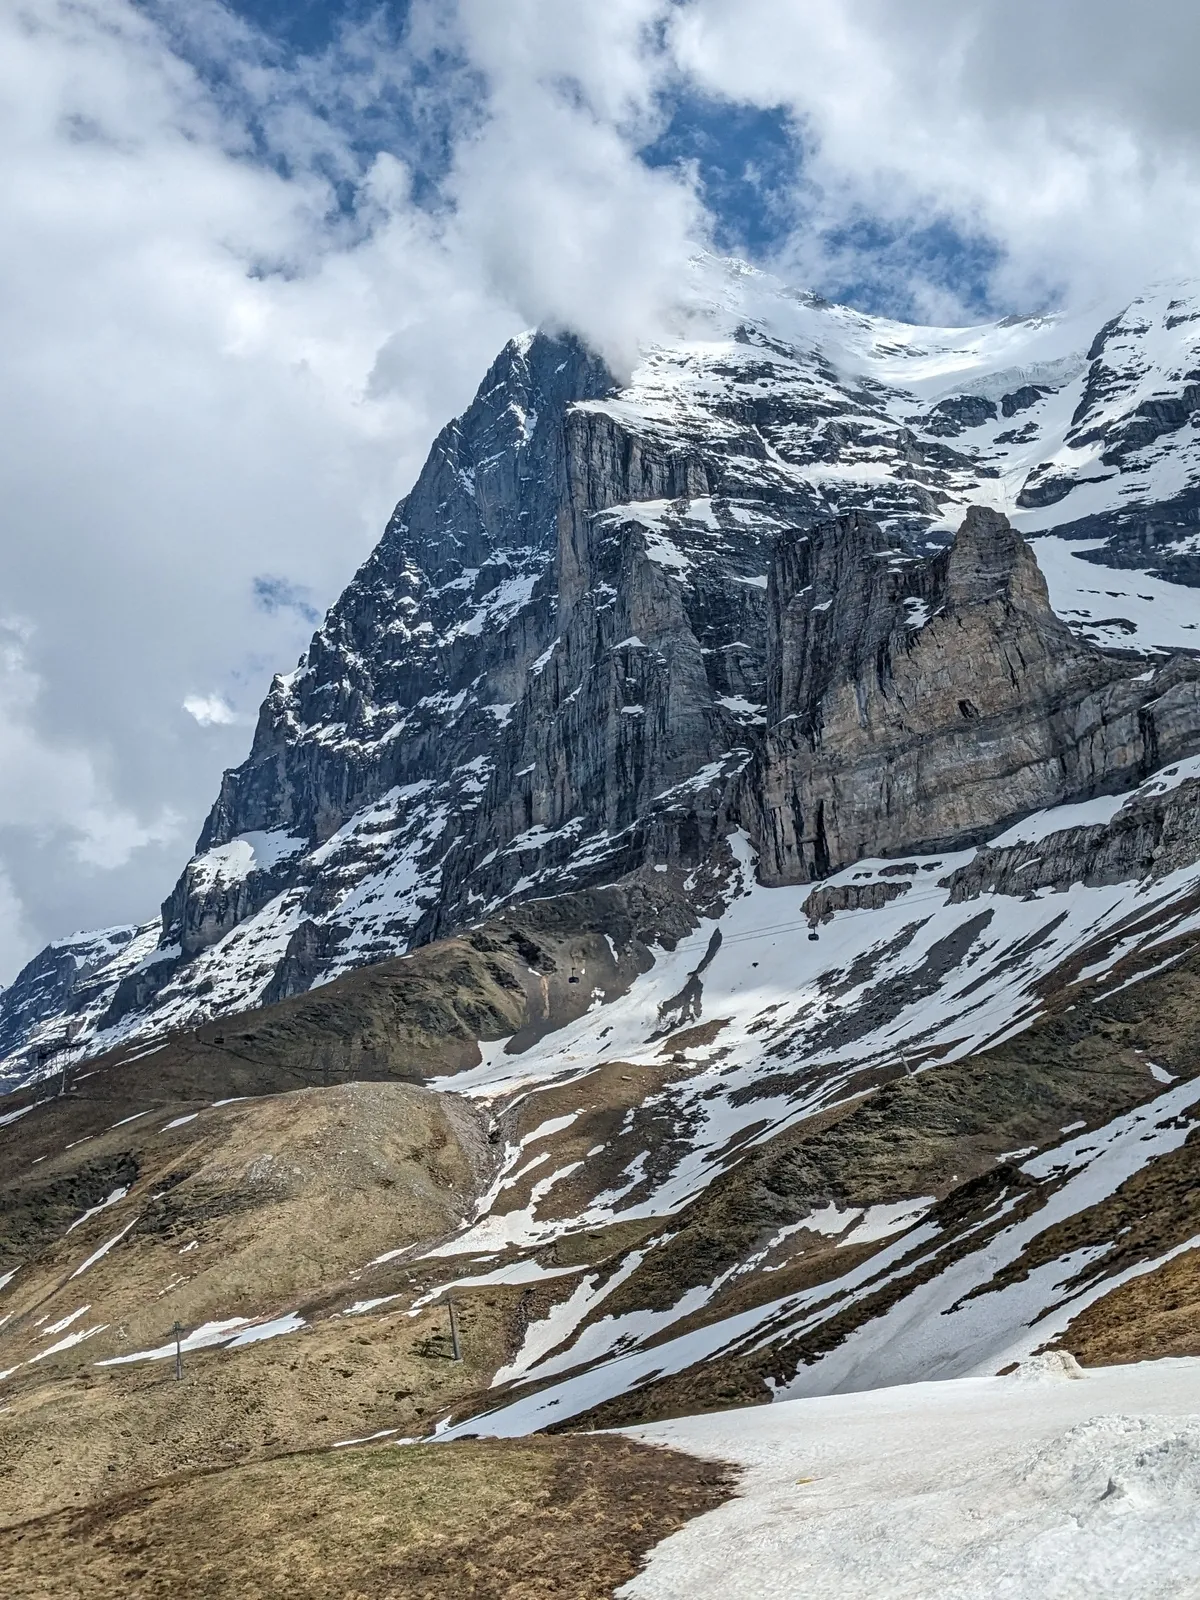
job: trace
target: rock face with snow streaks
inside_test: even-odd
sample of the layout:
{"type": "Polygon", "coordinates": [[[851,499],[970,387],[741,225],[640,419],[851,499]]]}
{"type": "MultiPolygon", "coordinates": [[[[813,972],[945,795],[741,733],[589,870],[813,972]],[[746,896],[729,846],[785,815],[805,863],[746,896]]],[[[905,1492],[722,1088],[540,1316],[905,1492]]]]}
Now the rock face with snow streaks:
{"type": "MultiPolygon", "coordinates": [[[[297,671],[273,680],[245,764],[227,773],[192,860],[163,907],[161,948],[175,953],[152,972],[154,991],[177,1003],[212,974],[195,970],[195,959],[266,910],[236,964],[243,998],[283,998],[340,964],[353,965],[402,949],[439,882],[438,861],[461,834],[486,785],[498,739],[529,669],[550,636],[555,602],[550,582],[563,470],[561,416],[568,402],[612,389],[605,367],[573,340],[534,335],[506,346],[467,413],[443,430],[415,487],[397,509],[381,542],[324,622],[297,671]]],[[[104,1020],[109,1027],[148,1002],[140,977],[126,981],[104,1020]]]]}
{"type": "Polygon", "coordinates": [[[1200,494],[1194,476],[1200,445],[1195,425],[1200,418],[1200,324],[1194,294],[1159,292],[1140,297],[1101,328],[1087,353],[1089,363],[1082,391],[1063,438],[1064,449],[1032,468],[1016,501],[1021,508],[1039,508],[1064,503],[1076,488],[1108,482],[1120,488],[1106,502],[1075,517],[1063,517],[1064,531],[1080,537],[1099,535],[1106,539],[1105,561],[1112,565],[1153,571],[1194,585],[1200,577],[1200,494]]]}
{"type": "Polygon", "coordinates": [[[0,1027],[10,1056],[72,1008],[97,1046],[274,1001],[462,927],[510,901],[605,883],[646,865],[693,870],[737,824],[753,837],[768,882],[807,881],[861,855],[969,839],[1032,808],[1127,786],[1191,746],[1195,725],[1195,668],[1162,648],[1192,645],[1191,590],[1145,577],[1118,578],[1098,560],[1193,580],[1186,499],[1200,479],[1189,375],[1200,368],[1200,300],[1191,289],[1156,291],[1109,318],[1034,317],[966,331],[903,327],[787,290],[735,264],[706,263],[673,339],[647,349],[623,386],[573,338],[526,335],[504,348],[469,408],[438,436],[421,476],[293,671],[271,684],[246,762],[230,773],[160,919],[94,972],[87,987],[32,1011],[19,1000],[30,973],[0,1000],[0,1027]],[[1003,517],[1024,537],[1062,531],[1089,543],[1056,546],[1055,620],[1033,559],[1003,517]],[[1157,629],[1155,607],[1171,609],[1172,630],[1157,629]],[[1123,621],[1131,582],[1140,611],[1123,621]]]}
{"type": "Polygon", "coordinates": [[[88,980],[108,966],[132,941],[138,930],[133,927],[119,927],[50,943],[26,966],[13,984],[3,992],[0,1007],[0,1058],[22,1045],[41,1024],[52,1021],[73,1010],[87,987],[88,980]]]}
{"type": "Polygon", "coordinates": [[[949,880],[950,902],[977,898],[984,893],[999,893],[1029,898],[1041,891],[1065,892],[1074,883],[1097,886],[1134,881],[1152,883],[1200,860],[1200,783],[1195,776],[1162,793],[1155,792],[1153,784],[1127,801],[1110,819],[1069,827],[1046,838],[1034,838],[980,848],[969,864],[957,870],[949,880]]]}
{"type": "MultiPolygon", "coordinates": [[[[730,273],[728,299],[646,354],[623,388],[572,340],[532,336],[509,345],[291,674],[271,686],[247,762],[227,775],[199,845],[154,924],[50,948],[0,1001],[11,1087],[72,1014],[94,1059],[55,1095],[28,1081],[0,1109],[0,1382],[21,1437],[64,1436],[106,1494],[136,1414],[142,1437],[175,1438],[145,1364],[171,1361],[164,1330],[179,1306],[212,1394],[263,1399],[236,1449],[250,1455],[364,1438],[604,1427],[797,1395],[1002,1370],[1057,1340],[1085,1361],[1200,1354],[1200,609],[1172,495],[1192,478],[1192,327],[1176,293],[1148,297],[1100,330],[1049,317],[972,330],[900,329],[730,273]],[[447,1361],[444,1308],[451,1286],[465,1332],[463,1361],[447,1361]],[[1154,573],[1127,567],[1131,527],[1154,573]]],[[[201,1462],[230,1447],[229,1411],[216,1404],[189,1446],[201,1462]]]]}
{"type": "Polygon", "coordinates": [[[913,849],[961,847],[1034,810],[1133,787],[1157,767],[1200,748],[1200,662],[1176,656],[1153,672],[1079,641],[1049,607],[1046,586],[1031,552],[1000,513],[972,507],[952,547],[924,564],[915,561],[860,514],[780,541],[772,576],[772,683],[765,754],[744,779],[745,806],[766,882],[816,879],[859,858],[913,849]]]}

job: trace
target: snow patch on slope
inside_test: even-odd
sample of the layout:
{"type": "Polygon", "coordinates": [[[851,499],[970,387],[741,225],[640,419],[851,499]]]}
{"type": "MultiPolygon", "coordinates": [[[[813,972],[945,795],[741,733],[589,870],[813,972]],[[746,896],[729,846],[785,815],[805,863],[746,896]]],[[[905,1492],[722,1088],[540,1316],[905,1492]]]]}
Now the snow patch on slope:
{"type": "Polygon", "coordinates": [[[1080,635],[1095,644],[1154,654],[1175,650],[1200,651],[1200,591],[1169,582],[1144,572],[1127,572],[1081,560],[1078,552],[1103,549],[1104,540],[1071,540],[1050,537],[1031,539],[1031,546],[1047,583],[1052,609],[1080,635]]]}

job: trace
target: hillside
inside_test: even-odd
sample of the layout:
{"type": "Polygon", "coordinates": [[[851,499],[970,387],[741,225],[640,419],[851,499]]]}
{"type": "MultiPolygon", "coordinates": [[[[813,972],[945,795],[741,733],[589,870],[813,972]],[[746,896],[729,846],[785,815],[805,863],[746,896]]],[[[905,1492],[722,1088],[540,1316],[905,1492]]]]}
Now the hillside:
{"type": "MultiPolygon", "coordinates": [[[[688,1447],[706,1431],[670,1419],[943,1380],[987,1381],[1049,1349],[1095,1368],[1199,1356],[1200,656],[1193,524],[1200,375],[1193,290],[1158,290],[1104,321],[1045,316],[970,330],[907,329],[826,305],[727,264],[717,294],[621,385],[572,339],[532,335],[504,351],[291,675],[272,684],[245,764],[227,774],[200,841],[157,922],[52,945],[0,999],[8,1092],[0,1116],[0,1506],[16,1543],[78,1539],[77,1506],[157,1525],[160,1485],[179,1473],[191,1516],[225,1515],[246,1482],[304,1497],[348,1443],[556,1436],[520,1470],[566,1474],[592,1428],[635,1427],[688,1447]]],[[[669,1525],[650,1471],[646,1533],[620,1533],[625,1576],[669,1525]]],[[[729,1482],[670,1456],[661,1471],[706,1510],[729,1482]]],[[[616,1516],[602,1461],[595,1517],[616,1516]]]]}

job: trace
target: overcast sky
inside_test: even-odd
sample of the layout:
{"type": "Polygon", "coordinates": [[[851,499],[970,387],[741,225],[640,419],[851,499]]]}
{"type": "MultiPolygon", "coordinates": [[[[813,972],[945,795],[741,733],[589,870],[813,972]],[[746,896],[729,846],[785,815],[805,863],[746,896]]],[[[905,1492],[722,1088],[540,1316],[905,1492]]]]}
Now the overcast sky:
{"type": "Polygon", "coordinates": [[[740,252],[826,294],[917,320],[965,321],[1135,291],[1156,277],[1200,271],[1200,153],[1193,65],[1200,56],[1200,11],[1176,0],[738,0],[421,0],[379,8],[317,0],[162,0],[0,0],[0,982],[50,937],[152,915],[186,859],[224,767],[242,759],[270,672],[293,665],[320,615],[367,553],[442,422],[463,405],[503,339],[538,320],[575,327],[619,365],[661,322],[696,245],[740,252]]]}

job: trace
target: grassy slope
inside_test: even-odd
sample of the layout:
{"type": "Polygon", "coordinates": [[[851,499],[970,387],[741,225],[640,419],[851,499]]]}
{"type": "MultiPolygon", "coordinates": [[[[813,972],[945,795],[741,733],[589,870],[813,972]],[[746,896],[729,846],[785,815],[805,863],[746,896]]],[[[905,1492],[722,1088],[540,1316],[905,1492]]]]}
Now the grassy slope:
{"type": "Polygon", "coordinates": [[[0,1588],[9,1600],[77,1600],[186,1595],[192,1600],[274,1600],[448,1600],[600,1600],[635,1574],[646,1551],[689,1519],[719,1504],[731,1491],[730,1475],[719,1466],[614,1437],[465,1442],[450,1446],[363,1449],[296,1455],[223,1471],[192,1474],[79,1511],[62,1512],[0,1532],[0,1588]]]}
{"type": "MultiPolygon", "coordinates": [[[[376,1253],[452,1231],[487,1182],[495,1156],[486,1117],[408,1082],[424,1019],[463,1014],[494,989],[517,999],[490,964],[500,960],[513,984],[529,955],[526,930],[504,953],[471,948],[469,983],[454,940],[440,979],[433,950],[414,990],[404,962],[354,975],[318,993],[210,1030],[222,1043],[184,1036],[137,1060],[123,1054],[76,1082],[73,1094],[0,1131],[0,1265],[23,1263],[3,1302],[14,1318],[0,1333],[0,1369],[39,1350],[37,1324],[90,1305],[77,1327],[105,1323],[91,1342],[17,1371],[0,1394],[0,1522],[18,1520],[217,1463],[254,1463],[387,1427],[418,1434],[440,1416],[489,1403],[489,1379],[521,1343],[525,1326],[575,1289],[575,1275],[459,1293],[467,1360],[450,1362],[444,1310],[433,1304],[410,1316],[409,1301],[438,1282],[433,1263],[360,1269],[376,1253]],[[298,1308],[310,1325],[284,1340],[189,1356],[185,1384],[175,1385],[167,1363],[97,1369],[95,1358],[163,1342],[171,1323],[298,1308]],[[373,1061],[381,1082],[298,1089],[292,1044],[307,1038],[304,1074],[323,1076],[321,1051],[332,1037],[361,1041],[376,1028],[389,1044],[373,1061]],[[77,1283],[73,1267],[137,1212],[137,1226],[77,1283]],[[127,1181],[130,1197],[64,1237],[67,1222],[127,1181]],[[401,1298],[363,1318],[329,1315],[361,1297],[390,1293],[401,1298]],[[265,1097],[213,1109],[211,1100],[251,1090],[265,1097]],[[199,1108],[197,1118],[170,1132],[164,1125],[199,1108]],[[154,1115],[112,1127],[150,1105],[154,1115]]],[[[1107,999],[1083,984],[1051,997],[1051,1015],[998,1049],[906,1077],[787,1131],[748,1154],[673,1222],[674,1238],[656,1249],[598,1313],[674,1304],[682,1293],[753,1253],[777,1229],[831,1200],[844,1207],[931,1193],[948,1228],[963,1228],[1014,1174],[996,1158],[1009,1149],[1053,1141],[1063,1124],[1083,1118],[1094,1126],[1160,1091],[1147,1062],[1188,1078],[1200,1070],[1200,953],[1107,999]]],[[[1086,1362],[1196,1352],[1200,1281],[1186,1259],[1097,1302],[1063,1340],[1086,1362]]],[[[1151,1258],[1200,1229],[1192,1140],[1096,1209],[1036,1243],[1024,1264],[1124,1230],[1120,1266],[1151,1258]]],[[[637,1392],[572,1425],[618,1423],[766,1399],[765,1380],[835,1342],[846,1329],[832,1318],[804,1344],[708,1364],[637,1392]]],[[[555,1163],[584,1158],[578,1180],[605,1181],[603,1141],[668,1070],[610,1064],[528,1098],[510,1114],[525,1131],[586,1101],[588,1109],[552,1142],[555,1163]]],[[[726,1315],[845,1270],[857,1253],[802,1233],[763,1268],[734,1279],[696,1320],[726,1315]]],[[[537,1252],[542,1265],[612,1270],[656,1225],[645,1219],[566,1238],[537,1252]]],[[[521,1027],[535,1031],[578,999],[566,982],[572,933],[541,928],[542,967],[555,958],[563,993],[521,991],[521,1027]]],[[[532,1170],[508,1196],[518,1206],[539,1174],[532,1170]]],[[[577,1201],[565,1182],[554,1198],[569,1210],[577,1201]]],[[[452,1259],[436,1272],[472,1270],[452,1259]]]]}

